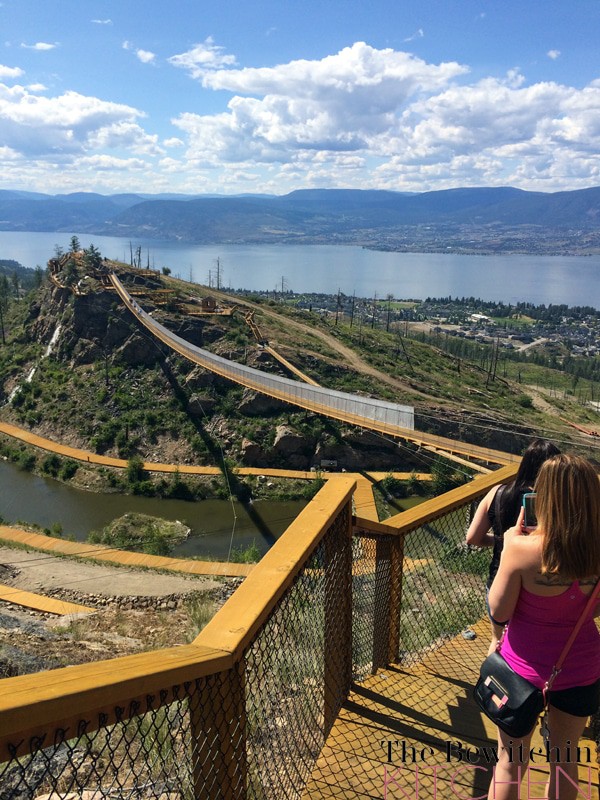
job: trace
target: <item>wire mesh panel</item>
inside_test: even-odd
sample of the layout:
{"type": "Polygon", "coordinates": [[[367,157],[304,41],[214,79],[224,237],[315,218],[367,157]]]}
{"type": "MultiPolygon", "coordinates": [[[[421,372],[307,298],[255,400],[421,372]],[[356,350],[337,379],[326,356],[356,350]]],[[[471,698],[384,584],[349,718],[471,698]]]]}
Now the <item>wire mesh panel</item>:
{"type": "MultiPolygon", "coordinates": [[[[395,534],[364,532],[352,537],[350,496],[333,516],[326,518],[318,544],[309,546],[291,567],[284,559],[276,569],[294,570],[276,593],[239,651],[218,667],[210,650],[210,674],[159,690],[123,707],[110,708],[104,717],[90,715],[76,729],[58,730],[50,725],[48,735],[31,742],[14,741],[10,760],[0,766],[0,800],[31,800],[47,795],[53,800],[91,800],[128,798],[171,800],[296,800],[303,796],[312,771],[352,685],[391,661],[416,662],[484,615],[484,581],[490,553],[465,548],[463,540],[472,509],[469,502],[409,532],[395,534]]],[[[192,676],[198,674],[194,655],[192,676]]]]}
{"type": "Polygon", "coordinates": [[[364,554],[354,546],[351,534],[351,506],[349,497],[325,530],[320,541],[232,668],[162,690],[122,707],[109,708],[104,716],[91,715],[79,723],[78,729],[59,730],[49,724],[48,733],[33,741],[16,741],[8,747],[11,758],[0,766],[0,800],[31,800],[45,796],[54,800],[99,800],[105,798],[232,800],[300,797],[329,732],[350,689],[353,672],[365,665],[352,666],[352,603],[353,559],[358,563],[364,554]]]}
{"type": "Polygon", "coordinates": [[[107,717],[81,722],[75,736],[69,731],[57,731],[51,743],[42,738],[31,743],[31,754],[14,758],[0,766],[0,800],[24,800],[49,795],[55,800],[81,798],[164,798],[231,798],[244,796],[240,789],[245,778],[243,759],[236,759],[243,738],[242,721],[238,717],[239,697],[230,691],[231,683],[223,680],[223,672],[213,676],[177,686],[124,708],[114,708],[114,720],[109,725],[107,717]],[[225,737],[229,748],[222,748],[225,737]]]}
{"type": "Polygon", "coordinates": [[[466,504],[406,534],[404,544],[399,660],[405,663],[421,659],[427,652],[469,627],[485,614],[485,581],[491,552],[467,547],[464,541],[471,515],[471,503],[466,504]]]}
{"type": "Polygon", "coordinates": [[[299,798],[325,741],[328,730],[348,692],[350,680],[351,634],[350,576],[351,572],[351,540],[349,534],[349,505],[331,527],[246,653],[246,692],[248,779],[248,798],[299,798]]]}

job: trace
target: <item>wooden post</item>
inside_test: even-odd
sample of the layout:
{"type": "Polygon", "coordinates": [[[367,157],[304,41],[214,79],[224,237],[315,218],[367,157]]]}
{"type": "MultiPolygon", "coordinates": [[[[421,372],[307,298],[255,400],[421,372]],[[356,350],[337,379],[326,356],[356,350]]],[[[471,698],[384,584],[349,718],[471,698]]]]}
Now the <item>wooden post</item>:
{"type": "Polygon", "coordinates": [[[380,668],[398,661],[399,646],[402,587],[402,574],[404,537],[400,535],[378,539],[376,547],[375,588],[372,671],[373,675],[380,668]]]}
{"type": "Polygon", "coordinates": [[[402,534],[393,538],[391,543],[390,584],[389,626],[388,637],[388,650],[387,663],[397,663],[399,658],[400,640],[400,630],[402,603],[402,593],[404,550],[404,535],[402,534]]]}
{"type": "Polygon", "coordinates": [[[190,722],[191,730],[193,793],[194,800],[244,800],[247,796],[247,768],[244,675],[245,663],[242,659],[230,670],[219,673],[204,682],[204,688],[190,698],[190,722]]]}
{"type": "Polygon", "coordinates": [[[350,690],[352,675],[352,549],[351,506],[348,502],[332,525],[336,528],[327,533],[323,542],[325,563],[324,620],[324,719],[325,737],[333,725],[341,707],[350,690]]]}

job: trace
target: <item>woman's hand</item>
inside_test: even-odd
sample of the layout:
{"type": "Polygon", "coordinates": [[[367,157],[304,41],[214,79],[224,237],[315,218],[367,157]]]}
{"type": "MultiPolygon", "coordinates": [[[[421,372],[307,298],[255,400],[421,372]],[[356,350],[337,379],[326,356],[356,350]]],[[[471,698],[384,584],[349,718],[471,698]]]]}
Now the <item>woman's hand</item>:
{"type": "Polygon", "coordinates": [[[528,531],[524,526],[524,507],[521,507],[519,515],[515,525],[508,529],[504,534],[504,541],[505,543],[510,540],[517,536],[523,536],[528,535],[528,531]]]}

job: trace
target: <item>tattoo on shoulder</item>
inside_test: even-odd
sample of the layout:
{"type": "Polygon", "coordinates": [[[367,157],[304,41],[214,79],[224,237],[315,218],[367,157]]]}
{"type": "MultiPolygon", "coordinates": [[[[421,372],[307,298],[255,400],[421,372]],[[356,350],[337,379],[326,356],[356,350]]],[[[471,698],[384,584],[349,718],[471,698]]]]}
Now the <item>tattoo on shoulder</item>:
{"type": "MultiPolygon", "coordinates": [[[[573,583],[572,579],[562,577],[558,574],[543,574],[538,572],[534,580],[536,584],[547,586],[569,586],[573,583]]],[[[598,580],[598,577],[591,576],[580,580],[578,582],[580,586],[586,586],[595,585],[598,580]]]]}
{"type": "Polygon", "coordinates": [[[547,586],[569,586],[573,581],[562,578],[559,574],[545,574],[538,572],[534,580],[536,584],[547,586]]]}

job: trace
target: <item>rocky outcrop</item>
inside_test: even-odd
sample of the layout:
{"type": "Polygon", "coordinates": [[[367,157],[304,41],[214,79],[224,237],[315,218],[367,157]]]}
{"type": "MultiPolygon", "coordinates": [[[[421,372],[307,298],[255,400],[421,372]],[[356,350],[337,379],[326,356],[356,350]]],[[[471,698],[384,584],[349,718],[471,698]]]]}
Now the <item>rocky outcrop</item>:
{"type": "Polygon", "coordinates": [[[276,429],[273,450],[276,454],[287,456],[301,453],[305,454],[313,452],[313,445],[311,441],[286,425],[279,425],[276,429]]]}
{"type": "Polygon", "coordinates": [[[266,466],[266,460],[264,451],[260,445],[253,441],[245,437],[242,441],[240,451],[243,463],[247,465],[258,466],[266,466]]]}
{"type": "Polygon", "coordinates": [[[209,371],[198,368],[194,368],[185,379],[185,386],[192,391],[195,390],[208,388],[212,386],[215,380],[215,374],[209,371]]]}
{"type": "Polygon", "coordinates": [[[217,403],[217,399],[205,394],[193,394],[188,403],[187,410],[191,415],[201,417],[212,413],[217,403]]]}
{"type": "Polygon", "coordinates": [[[134,366],[141,365],[150,366],[158,361],[162,358],[162,354],[158,347],[153,343],[148,341],[141,333],[137,331],[129,337],[124,344],[117,348],[115,355],[117,360],[128,365],[134,366]]]}
{"type": "Polygon", "coordinates": [[[285,408],[285,404],[278,400],[251,390],[246,389],[243,394],[242,399],[238,407],[239,412],[247,416],[267,416],[281,412],[285,408]]]}

